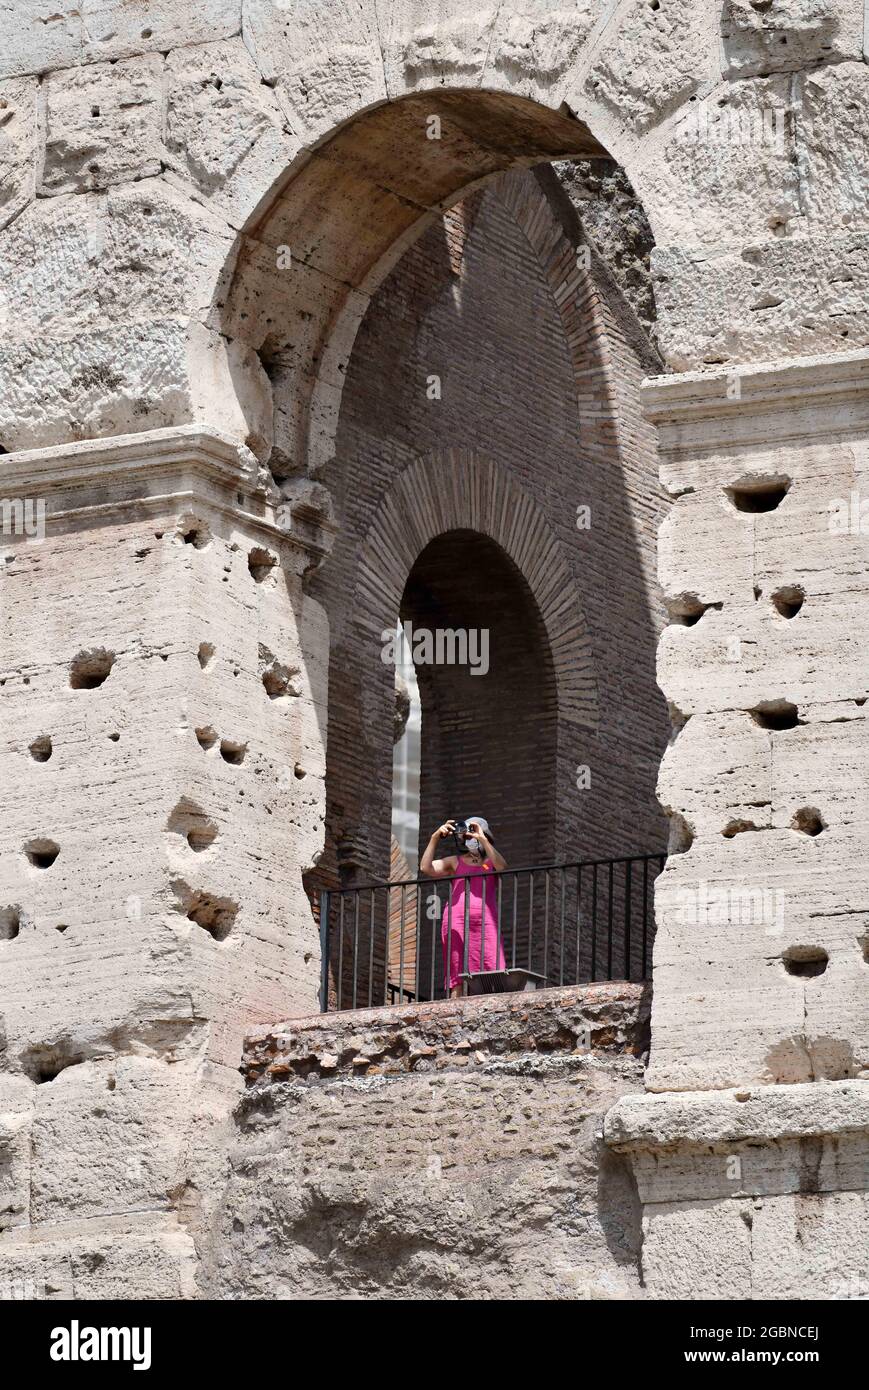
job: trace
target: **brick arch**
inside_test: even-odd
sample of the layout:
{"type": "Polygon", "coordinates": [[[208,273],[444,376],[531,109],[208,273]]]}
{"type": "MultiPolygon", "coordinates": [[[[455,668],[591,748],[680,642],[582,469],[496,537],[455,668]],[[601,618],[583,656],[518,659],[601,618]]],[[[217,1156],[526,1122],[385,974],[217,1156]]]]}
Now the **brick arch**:
{"type": "Polygon", "coordinates": [[[378,507],[377,516],[361,547],[354,593],[354,614],[363,640],[380,645],[382,631],[395,625],[407,579],[418,556],[433,539],[449,531],[469,529],[486,536],[498,544],[523,576],[536,602],[549,644],[557,686],[560,717],[572,724],[595,729],[598,724],[598,701],[592,639],[582,608],[579,591],[559,543],[541,509],[504,469],[477,453],[460,449],[449,449],[418,459],[395,480],[378,507]]]}

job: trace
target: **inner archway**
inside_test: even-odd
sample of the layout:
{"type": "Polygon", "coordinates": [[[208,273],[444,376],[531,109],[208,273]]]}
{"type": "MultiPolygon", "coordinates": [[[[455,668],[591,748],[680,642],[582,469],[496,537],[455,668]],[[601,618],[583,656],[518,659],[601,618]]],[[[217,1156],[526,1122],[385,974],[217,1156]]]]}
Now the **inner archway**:
{"type": "Polygon", "coordinates": [[[477,813],[487,817],[501,853],[514,865],[551,861],[555,850],[557,687],[545,629],[526,581],[494,540],[469,530],[456,530],[434,539],[419,556],[410,573],[401,603],[401,618],[423,659],[415,662],[422,707],[420,841],[422,847],[435,827],[447,818],[477,813]]]}

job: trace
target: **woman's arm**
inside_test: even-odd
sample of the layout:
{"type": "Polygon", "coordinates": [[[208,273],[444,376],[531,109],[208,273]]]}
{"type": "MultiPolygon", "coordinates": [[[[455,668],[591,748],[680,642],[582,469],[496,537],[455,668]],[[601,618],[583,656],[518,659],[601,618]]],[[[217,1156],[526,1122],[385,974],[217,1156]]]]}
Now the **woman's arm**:
{"type": "Polygon", "coordinates": [[[507,869],[506,860],[497,850],[477,822],[469,823],[469,829],[477,840],[481,843],[485,852],[485,857],[490,860],[495,870],[500,871],[507,869]]]}
{"type": "Polygon", "coordinates": [[[420,872],[433,878],[444,878],[454,875],[457,867],[457,860],[455,856],[438,859],[434,859],[434,850],[439,840],[453,832],[454,822],[450,820],[443,824],[433,833],[423,854],[420,864],[420,872]]]}

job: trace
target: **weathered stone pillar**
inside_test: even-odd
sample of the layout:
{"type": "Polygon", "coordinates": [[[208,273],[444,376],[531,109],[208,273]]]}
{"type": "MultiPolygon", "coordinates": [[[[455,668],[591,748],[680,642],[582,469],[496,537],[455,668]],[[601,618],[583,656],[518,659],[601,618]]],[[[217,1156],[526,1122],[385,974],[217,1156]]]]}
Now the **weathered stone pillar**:
{"type": "Polygon", "coordinates": [[[869,835],[866,766],[869,743],[869,353],[855,353],[656,380],[645,386],[647,410],[659,426],[663,479],[675,501],[660,536],[659,572],[672,611],[682,616],[665,631],[659,650],[659,680],[671,705],[676,733],[662,765],[658,792],[673,822],[673,852],[657,885],[652,1050],[646,1085],[656,1094],[617,1107],[608,1120],[609,1142],[633,1155],[646,1213],[643,1264],[651,1293],[665,1297],[830,1297],[829,1271],[843,1287],[869,1281],[869,1121],[864,1094],[869,1073],[869,835]]]}
{"type": "Polygon", "coordinates": [[[0,469],[6,506],[0,572],[6,809],[0,833],[0,1202],[1,1272],[74,1296],[190,1296],[195,1242],[224,1162],[219,1132],[237,1091],[242,1037],[256,1023],[317,1010],[319,943],[301,881],[322,840],[327,635],[324,614],[302,591],[302,575],[326,551],[332,530],[311,483],[283,497],[244,447],[195,425],[6,456],[0,469]]]}

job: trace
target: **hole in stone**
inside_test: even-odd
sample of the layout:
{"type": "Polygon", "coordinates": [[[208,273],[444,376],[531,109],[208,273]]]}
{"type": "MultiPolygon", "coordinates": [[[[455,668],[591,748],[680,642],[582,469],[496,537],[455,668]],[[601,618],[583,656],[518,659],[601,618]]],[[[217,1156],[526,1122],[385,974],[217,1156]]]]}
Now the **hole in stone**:
{"type": "Polygon", "coordinates": [[[677,813],[671,813],[669,817],[669,838],[668,853],[672,855],[686,853],[690,850],[694,839],[694,832],[684,817],[677,813]]]}
{"type": "Polygon", "coordinates": [[[7,941],[15,939],[18,935],[22,924],[22,916],[20,907],[16,904],[0,908],[0,941],[7,941]]]}
{"type": "Polygon", "coordinates": [[[48,869],[54,864],[60,852],[60,846],[52,840],[40,837],[29,841],[24,847],[25,855],[31,865],[40,869],[48,869]]]}
{"type": "Polygon", "coordinates": [[[779,614],[788,620],[795,617],[803,605],[806,593],[798,586],[792,585],[781,587],[771,595],[772,603],[779,614]]]}
{"type": "Polygon", "coordinates": [[[114,732],[108,735],[110,741],[117,742],[120,740],[120,735],[118,732],[114,732]]]}
{"type": "Polygon", "coordinates": [[[201,747],[206,751],[211,749],[217,741],[217,733],[212,727],[208,726],[203,728],[197,728],[195,731],[196,737],[201,747]]]}
{"type": "Polygon", "coordinates": [[[184,544],[190,545],[199,550],[206,548],[210,543],[212,538],[208,526],[198,518],[186,517],[179,521],[176,534],[184,544]]]}
{"type": "Polygon", "coordinates": [[[704,613],[705,607],[696,594],[684,593],[666,600],[666,606],[671,622],[682,625],[689,626],[696,624],[704,613]]]}
{"type": "Polygon", "coordinates": [[[46,735],[42,735],[35,739],[29,746],[29,751],[33,759],[38,762],[46,762],[51,758],[53,750],[50,736],[46,735]]]}
{"type": "Polygon", "coordinates": [[[64,934],[68,929],[68,924],[62,923],[60,924],[56,924],[56,929],[59,933],[64,934]]]}
{"type": "Polygon", "coordinates": [[[257,544],[247,556],[247,567],[258,585],[269,577],[278,561],[278,557],[268,550],[264,550],[257,544]]]}
{"type": "Polygon", "coordinates": [[[149,27],[141,31],[141,38],[145,39],[149,39],[152,35],[153,31],[149,27]]]}
{"type": "Polygon", "coordinates": [[[235,765],[241,764],[244,760],[247,749],[247,745],[243,743],[238,743],[226,739],[222,739],[220,745],[220,753],[222,758],[228,763],[235,765]]]}
{"type": "Polygon", "coordinates": [[[860,946],[862,953],[864,962],[869,963],[869,930],[862,937],[858,937],[858,945],[860,946]]]}
{"type": "Polygon", "coordinates": [[[725,490],[734,507],[741,512],[752,513],[766,512],[776,509],[786,496],[791,485],[791,479],[784,475],[759,476],[741,479],[725,490]]]}
{"type": "Polygon", "coordinates": [[[187,833],[186,838],[189,847],[195,852],[200,853],[207,849],[214,841],[217,835],[217,829],[212,822],[205,821],[200,824],[190,827],[187,833]]]}
{"type": "Polygon", "coordinates": [[[277,557],[261,547],[255,547],[248,554],[248,568],[256,583],[261,583],[266,580],[277,563],[277,557]]]}
{"type": "Polygon", "coordinates": [[[207,669],[214,657],[215,653],[215,649],[214,645],[208,642],[202,642],[199,646],[197,655],[201,669],[207,669]]]}
{"type": "Polygon", "coordinates": [[[95,118],[100,116],[100,107],[97,105],[92,105],[91,110],[91,116],[95,118]]]}
{"type": "Polygon", "coordinates": [[[102,648],[97,648],[80,652],[72,661],[70,669],[70,686],[74,689],[95,689],[102,685],[109,676],[115,661],[115,654],[102,648]]]}
{"type": "Polygon", "coordinates": [[[217,941],[221,942],[227,939],[234,926],[238,911],[237,905],[229,898],[211,894],[200,890],[192,891],[185,885],[175,885],[175,890],[181,899],[182,908],[187,918],[207,932],[217,941]]]}
{"type": "Polygon", "coordinates": [[[722,835],[726,838],[732,838],[739,834],[754,831],[759,831],[760,827],[750,820],[740,820],[736,819],[729,822],[722,831],[722,835]]]}
{"type": "Polygon", "coordinates": [[[811,836],[818,836],[826,827],[826,823],[816,808],[810,807],[803,807],[796,812],[791,822],[791,828],[811,836]]]}
{"type": "Polygon", "coordinates": [[[56,1045],[35,1044],[23,1053],[21,1059],[22,1069],[27,1076],[38,1084],[50,1083],[66,1068],[80,1064],[83,1060],[82,1055],[68,1051],[68,1043],[62,1042],[56,1045]]]}
{"type": "Polygon", "coordinates": [[[794,728],[800,723],[797,706],[784,700],[776,700],[761,703],[748,712],[759,726],[772,730],[784,730],[794,728]]]}
{"type": "Polygon", "coordinates": [[[856,706],[861,707],[866,704],[866,697],[861,697],[859,698],[855,698],[854,702],[856,706]]]}
{"type": "Polygon", "coordinates": [[[107,1090],[112,1091],[116,1090],[116,1079],[114,1075],[110,1075],[107,1079],[107,1090]]]}
{"type": "Polygon", "coordinates": [[[185,797],[180,801],[171,814],[167,822],[167,829],[171,832],[183,836],[189,848],[197,854],[207,850],[217,837],[218,830],[214,822],[210,820],[196,803],[185,797]]]}
{"type": "Polygon", "coordinates": [[[782,959],[786,972],[790,975],[800,977],[814,977],[824,973],[827,967],[829,958],[827,952],[820,947],[799,945],[787,948],[782,955],[782,959]]]}
{"type": "Polygon", "coordinates": [[[294,696],[297,692],[292,684],[292,671],[288,668],[275,660],[262,674],[262,683],[270,699],[275,700],[290,694],[294,696]]]}
{"type": "Polygon", "coordinates": [[[294,767],[294,774],[296,778],[300,780],[305,778],[306,774],[306,771],[302,765],[297,762],[294,767]]]}

